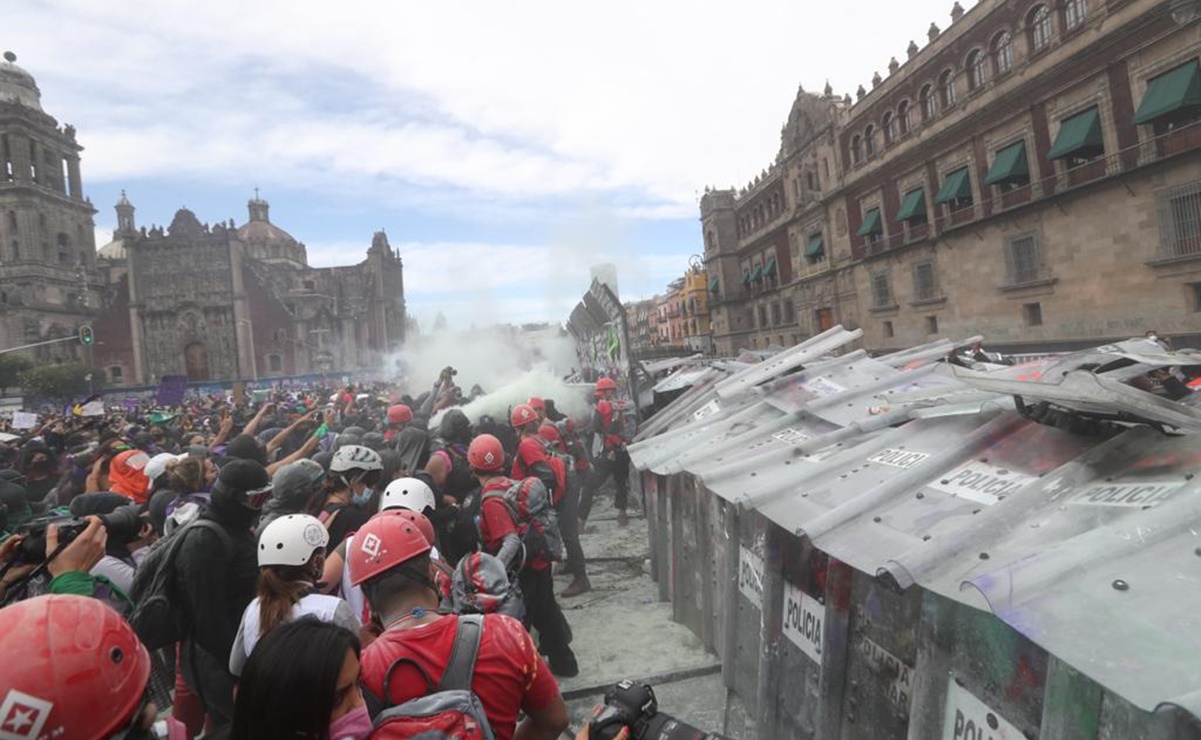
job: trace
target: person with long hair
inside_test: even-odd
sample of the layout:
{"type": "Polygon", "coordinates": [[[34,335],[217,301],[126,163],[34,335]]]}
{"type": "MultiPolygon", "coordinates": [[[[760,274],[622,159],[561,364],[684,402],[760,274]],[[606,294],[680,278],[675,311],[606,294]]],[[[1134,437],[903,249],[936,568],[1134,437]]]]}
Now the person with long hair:
{"type": "Polygon", "coordinates": [[[314,616],[307,616],[277,627],[263,637],[247,662],[237,693],[233,718],[227,740],[366,740],[372,729],[372,723],[359,688],[360,644],[355,633],[338,625],[324,622],[314,616]]]}
{"type": "Polygon", "coordinates": [[[324,569],[325,549],[329,542],[328,532],[317,518],[303,514],[289,514],[273,520],[261,533],[258,544],[258,562],[260,571],[257,582],[257,595],[250,603],[243,614],[229,658],[229,671],[236,676],[241,675],[247,660],[262,637],[285,623],[310,615],[322,621],[331,622],[357,633],[361,626],[359,619],[343,599],[317,592],[317,584],[324,569]]]}

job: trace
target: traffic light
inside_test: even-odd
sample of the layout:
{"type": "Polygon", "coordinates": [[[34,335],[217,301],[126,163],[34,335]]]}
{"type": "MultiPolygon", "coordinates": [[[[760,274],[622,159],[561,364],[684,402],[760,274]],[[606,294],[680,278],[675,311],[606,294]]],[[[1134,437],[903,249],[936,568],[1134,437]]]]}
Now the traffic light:
{"type": "Polygon", "coordinates": [[[95,340],[92,326],[85,325],[80,327],[79,332],[79,339],[82,345],[93,345],[95,340]]]}

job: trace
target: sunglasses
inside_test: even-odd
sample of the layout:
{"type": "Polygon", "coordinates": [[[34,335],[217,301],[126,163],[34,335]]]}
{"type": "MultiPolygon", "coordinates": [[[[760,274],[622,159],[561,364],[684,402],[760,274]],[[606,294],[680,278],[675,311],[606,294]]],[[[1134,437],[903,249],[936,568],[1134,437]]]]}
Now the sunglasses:
{"type": "Polygon", "coordinates": [[[256,510],[261,510],[264,505],[271,496],[272,492],[272,488],[268,486],[263,488],[250,490],[245,493],[243,504],[249,508],[256,510]]]}

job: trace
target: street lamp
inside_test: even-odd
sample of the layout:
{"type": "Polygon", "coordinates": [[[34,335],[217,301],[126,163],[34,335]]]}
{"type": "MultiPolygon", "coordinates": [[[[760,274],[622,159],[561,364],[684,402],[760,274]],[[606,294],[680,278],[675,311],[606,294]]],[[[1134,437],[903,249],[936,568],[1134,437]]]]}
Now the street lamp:
{"type": "Polygon", "coordinates": [[[257,361],[257,355],[254,338],[252,322],[246,319],[236,319],[238,323],[247,325],[248,329],[248,334],[249,348],[251,359],[251,365],[253,380],[256,384],[258,382],[257,361]]]}

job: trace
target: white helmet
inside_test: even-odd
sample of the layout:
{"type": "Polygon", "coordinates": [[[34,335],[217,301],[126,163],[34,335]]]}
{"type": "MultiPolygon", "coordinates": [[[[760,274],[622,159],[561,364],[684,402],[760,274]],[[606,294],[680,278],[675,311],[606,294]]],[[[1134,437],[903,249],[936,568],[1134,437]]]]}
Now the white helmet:
{"type": "Polygon", "coordinates": [[[359,470],[370,471],[383,469],[382,459],[378,453],[367,447],[359,445],[347,445],[335,451],[330,464],[330,472],[340,473],[352,470],[359,470]]]}
{"type": "Polygon", "coordinates": [[[380,500],[380,511],[399,508],[409,509],[418,513],[423,513],[428,509],[436,509],[436,502],[434,492],[426,483],[419,479],[410,477],[395,480],[388,484],[383,493],[380,500]]]}
{"type": "Polygon", "coordinates": [[[277,565],[302,566],[307,564],[316,550],[327,546],[329,542],[329,535],[323,524],[315,517],[303,514],[290,514],[278,518],[270,522],[259,537],[258,556],[259,567],[277,565]]]}

